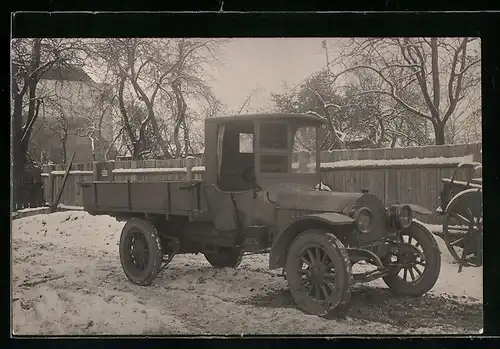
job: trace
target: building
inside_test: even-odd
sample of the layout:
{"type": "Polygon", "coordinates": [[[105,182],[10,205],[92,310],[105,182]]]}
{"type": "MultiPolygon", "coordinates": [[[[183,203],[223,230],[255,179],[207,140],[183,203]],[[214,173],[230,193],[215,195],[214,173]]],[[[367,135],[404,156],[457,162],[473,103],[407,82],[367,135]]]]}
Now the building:
{"type": "Polygon", "coordinates": [[[43,102],[39,114],[37,131],[33,133],[31,151],[39,161],[44,162],[51,161],[55,163],[61,163],[75,152],[74,162],[81,163],[97,160],[102,160],[114,133],[112,118],[113,113],[112,88],[109,84],[96,83],[79,67],[65,65],[55,67],[46,72],[38,84],[37,95],[42,97],[43,102]]]}

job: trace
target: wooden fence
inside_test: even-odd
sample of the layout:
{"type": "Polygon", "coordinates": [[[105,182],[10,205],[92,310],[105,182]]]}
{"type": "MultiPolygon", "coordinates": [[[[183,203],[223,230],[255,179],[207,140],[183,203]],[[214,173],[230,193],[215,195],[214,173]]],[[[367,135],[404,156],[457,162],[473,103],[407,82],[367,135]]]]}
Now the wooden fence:
{"type": "MultiPolygon", "coordinates": [[[[466,160],[481,162],[481,143],[473,144],[386,149],[341,150],[322,152],[320,156],[322,178],[333,190],[347,192],[352,191],[357,192],[366,187],[386,204],[393,203],[397,201],[422,205],[432,211],[437,205],[443,177],[450,177],[453,171],[461,161],[466,160]]],[[[107,178],[101,180],[134,180],[138,181],[181,180],[186,176],[186,159],[166,160],[111,161],[105,164],[77,164],[73,165],[61,198],[61,204],[69,206],[82,206],[81,190],[77,182],[99,179],[104,173],[97,173],[97,167],[109,173],[107,178]]],[[[45,201],[51,204],[61,187],[64,173],[64,165],[46,167],[44,175],[45,201]]],[[[194,179],[202,179],[204,171],[204,158],[196,158],[193,169],[194,179]]],[[[440,221],[436,216],[429,219],[420,218],[433,223],[440,221]]],[[[463,179],[466,174],[461,172],[459,179],[463,179]]],[[[295,159],[299,154],[294,154],[295,159]]]]}

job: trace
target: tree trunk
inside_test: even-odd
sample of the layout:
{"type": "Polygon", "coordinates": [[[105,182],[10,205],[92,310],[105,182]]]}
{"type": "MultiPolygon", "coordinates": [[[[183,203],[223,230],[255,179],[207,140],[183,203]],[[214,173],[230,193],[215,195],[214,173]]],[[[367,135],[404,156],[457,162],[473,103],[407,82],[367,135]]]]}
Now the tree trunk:
{"type": "Polygon", "coordinates": [[[181,150],[182,152],[182,147],[179,136],[180,130],[180,124],[177,120],[175,127],[174,128],[174,135],[173,135],[175,147],[175,157],[176,159],[180,158],[181,150]]]}
{"type": "Polygon", "coordinates": [[[139,160],[139,155],[140,151],[139,147],[135,146],[133,146],[132,160],[139,160]]]}
{"type": "Polygon", "coordinates": [[[434,129],[435,139],[435,145],[442,145],[446,144],[445,137],[445,125],[441,123],[434,123],[433,125],[434,129]]]}
{"type": "Polygon", "coordinates": [[[153,109],[153,105],[152,105],[148,103],[147,105],[148,111],[148,117],[152,127],[156,140],[158,143],[158,145],[161,150],[163,154],[162,155],[167,157],[169,153],[160,131],[156,117],[153,109]]]}
{"type": "Polygon", "coordinates": [[[389,147],[394,148],[395,148],[397,140],[398,139],[397,136],[392,136],[391,146],[389,147]]]}
{"type": "Polygon", "coordinates": [[[174,80],[171,85],[176,99],[177,108],[176,112],[177,116],[174,128],[175,157],[179,158],[182,151],[182,147],[181,142],[179,136],[181,126],[185,123],[186,112],[187,106],[182,94],[181,85],[180,80],[174,80]]]}
{"type": "Polygon", "coordinates": [[[141,160],[142,156],[141,153],[147,148],[146,145],[145,132],[144,128],[141,128],[140,131],[139,138],[137,142],[133,143],[133,151],[134,149],[132,156],[133,156],[133,160],[141,160]]]}
{"type": "Polygon", "coordinates": [[[67,159],[67,145],[66,147],[67,140],[64,138],[63,138],[61,143],[62,147],[62,160],[64,165],[66,165],[67,159]]]}
{"type": "Polygon", "coordinates": [[[13,101],[12,120],[12,166],[13,174],[12,178],[13,190],[13,206],[15,207],[16,200],[20,197],[20,192],[23,179],[23,175],[25,164],[25,159],[22,138],[22,121],[23,123],[22,108],[23,103],[22,96],[17,93],[19,93],[16,79],[12,77],[12,97],[13,101]]]}
{"type": "Polygon", "coordinates": [[[184,155],[187,156],[190,152],[191,147],[190,142],[190,135],[189,130],[187,126],[185,118],[184,117],[183,123],[184,141],[184,155]]]}

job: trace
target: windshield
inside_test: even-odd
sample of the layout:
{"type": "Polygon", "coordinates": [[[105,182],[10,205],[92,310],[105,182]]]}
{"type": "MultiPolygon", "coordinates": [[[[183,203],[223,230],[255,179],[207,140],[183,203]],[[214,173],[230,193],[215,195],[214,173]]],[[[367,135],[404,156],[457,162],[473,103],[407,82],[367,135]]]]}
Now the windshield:
{"type": "Polygon", "coordinates": [[[293,153],[292,172],[297,173],[317,173],[316,164],[316,150],[317,128],[313,126],[308,126],[306,127],[302,127],[294,128],[293,147],[293,153]]]}

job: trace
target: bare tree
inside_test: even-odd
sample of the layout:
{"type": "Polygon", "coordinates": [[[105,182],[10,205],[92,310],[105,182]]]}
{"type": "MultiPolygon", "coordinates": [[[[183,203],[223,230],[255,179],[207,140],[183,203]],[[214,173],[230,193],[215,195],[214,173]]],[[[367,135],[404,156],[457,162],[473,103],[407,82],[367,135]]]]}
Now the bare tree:
{"type": "MultiPolygon", "coordinates": [[[[383,83],[373,71],[360,69],[352,72],[353,77],[352,81],[348,83],[345,89],[346,98],[350,101],[349,103],[355,107],[358,113],[364,114],[363,125],[368,131],[364,134],[364,138],[372,142],[374,146],[379,147],[389,145],[392,147],[399,145],[403,146],[422,145],[430,144],[427,129],[427,120],[416,118],[396,101],[387,95],[374,93],[372,94],[363,93],[364,91],[379,90],[383,88],[383,83]]],[[[400,92],[400,97],[413,105],[423,107],[419,92],[416,86],[402,86],[402,81],[404,78],[404,69],[399,68],[390,72],[391,76],[400,92]]]]}
{"type": "Polygon", "coordinates": [[[105,123],[108,129],[111,127],[112,110],[115,99],[111,94],[108,86],[96,85],[98,86],[91,86],[92,92],[90,95],[91,99],[91,104],[89,108],[85,108],[84,112],[78,116],[84,121],[84,124],[76,129],[76,135],[88,139],[91,147],[92,157],[92,161],[103,161],[112,149],[113,141],[106,138],[103,134],[103,128],[105,123]]]}
{"type": "Polygon", "coordinates": [[[57,65],[63,65],[69,62],[78,62],[85,58],[86,53],[78,40],[46,39],[34,38],[36,39],[14,39],[11,43],[11,59],[12,75],[11,84],[12,102],[12,140],[13,174],[14,196],[19,189],[23,181],[23,172],[25,164],[25,159],[28,149],[34,125],[38,118],[41,104],[43,99],[37,92],[37,87],[40,80],[48,70],[57,65]]]}
{"type": "Polygon", "coordinates": [[[371,89],[359,92],[365,94],[381,94],[389,97],[408,112],[411,116],[429,121],[433,127],[436,144],[445,144],[445,128],[452,115],[459,109],[461,102],[465,100],[472,91],[478,88],[480,81],[480,62],[479,39],[475,38],[368,38],[366,39],[354,39],[345,47],[343,52],[337,59],[337,63],[345,67],[333,77],[359,70],[365,70],[373,72],[380,80],[382,87],[378,89],[371,89]],[[413,103],[404,97],[404,90],[411,86],[418,87],[422,103],[413,103]],[[404,70],[404,75],[394,74],[394,70],[404,70]]]}
{"type": "Polygon", "coordinates": [[[72,120],[70,120],[71,116],[69,116],[63,106],[56,102],[52,102],[52,118],[47,123],[47,127],[55,138],[58,140],[60,147],[62,151],[61,158],[63,164],[66,164],[67,158],[67,144],[69,136],[72,135],[71,128],[72,120]]]}
{"type": "MultiPolygon", "coordinates": [[[[138,158],[148,150],[145,146],[146,131],[149,127],[162,156],[177,156],[185,148],[189,148],[189,133],[185,119],[188,114],[188,104],[196,94],[196,91],[203,88],[202,80],[192,73],[198,74],[203,73],[205,57],[211,55],[218,44],[217,40],[205,39],[201,40],[193,39],[107,39],[97,45],[97,52],[100,59],[105,61],[116,82],[118,93],[117,97],[124,133],[131,144],[133,158],[138,158]],[[135,131],[128,114],[128,106],[131,99],[137,99],[144,106],[145,116],[141,121],[139,128],[135,131]],[[168,135],[169,127],[161,120],[170,116],[173,120],[173,138],[176,143],[174,153],[168,141],[168,135]],[[180,141],[181,130],[184,130],[184,147],[180,141]]],[[[210,94],[211,102],[217,100],[210,94]]]]}

